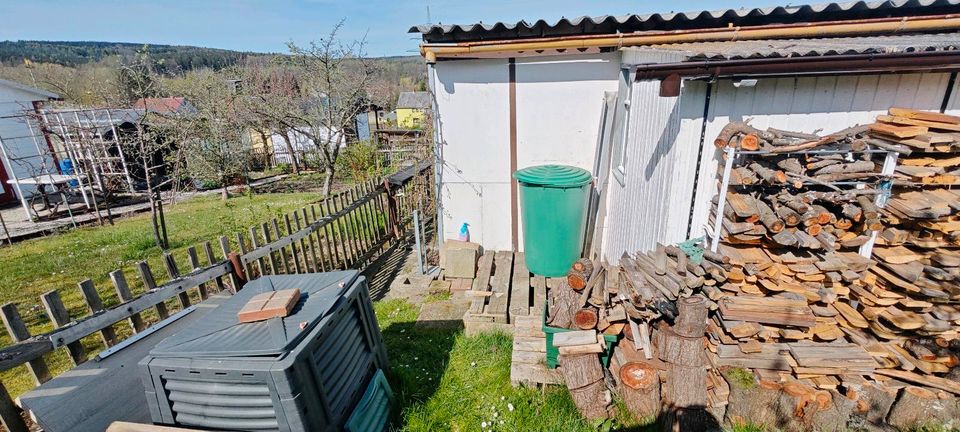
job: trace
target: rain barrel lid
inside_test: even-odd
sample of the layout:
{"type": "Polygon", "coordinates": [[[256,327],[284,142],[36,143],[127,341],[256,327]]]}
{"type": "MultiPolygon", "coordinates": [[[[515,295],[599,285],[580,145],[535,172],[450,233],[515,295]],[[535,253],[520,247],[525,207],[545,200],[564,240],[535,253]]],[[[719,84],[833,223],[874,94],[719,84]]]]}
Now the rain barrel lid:
{"type": "Polygon", "coordinates": [[[201,321],[170,336],[156,345],[149,353],[155,357],[190,357],[194,358],[215,357],[280,356],[289,351],[326,316],[339,307],[341,296],[357,281],[359,274],[354,270],[298,275],[277,275],[265,276],[247,283],[244,288],[203,317],[201,321]],[[297,288],[301,290],[301,300],[289,316],[248,323],[238,323],[237,314],[252,296],[263,292],[276,291],[297,288]]]}
{"type": "Polygon", "coordinates": [[[593,178],[590,172],[581,168],[563,165],[540,165],[522,169],[515,172],[513,177],[520,182],[534,185],[558,187],[579,187],[590,183],[593,178]]]}

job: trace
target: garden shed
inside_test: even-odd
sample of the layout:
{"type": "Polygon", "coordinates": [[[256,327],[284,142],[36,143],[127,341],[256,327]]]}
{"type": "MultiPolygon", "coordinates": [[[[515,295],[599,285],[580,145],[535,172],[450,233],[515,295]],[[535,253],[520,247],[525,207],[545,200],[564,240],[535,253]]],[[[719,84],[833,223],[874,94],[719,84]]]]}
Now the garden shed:
{"type": "Polygon", "coordinates": [[[751,9],[567,19],[551,24],[544,21],[466,25],[427,25],[410,28],[423,36],[422,54],[427,59],[435,107],[440,231],[445,238],[455,238],[462,223],[469,225],[471,239],[492,250],[523,250],[514,171],[528,166],[557,163],[588,169],[596,178],[594,250],[613,264],[625,250],[647,250],[657,242],[671,243],[703,235],[712,198],[717,192],[716,173],[721,154],[711,142],[723,126],[733,120],[749,121],[753,126],[828,133],[852,124],[868,123],[893,105],[949,113],[960,113],[956,75],[960,62],[960,20],[954,15],[960,8],[957,0],[927,0],[842,3],[751,9]]]}

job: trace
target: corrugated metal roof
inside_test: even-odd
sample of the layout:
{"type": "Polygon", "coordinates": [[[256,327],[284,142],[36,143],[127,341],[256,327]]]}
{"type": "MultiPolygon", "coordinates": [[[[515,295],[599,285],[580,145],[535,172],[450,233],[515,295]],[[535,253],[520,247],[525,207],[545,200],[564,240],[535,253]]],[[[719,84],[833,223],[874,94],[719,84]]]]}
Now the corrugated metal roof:
{"type": "Polygon", "coordinates": [[[455,42],[561,36],[607,34],[723,27],[728,25],[745,26],[892,17],[960,13],[960,0],[891,0],[870,2],[863,1],[809,5],[706,11],[657,13],[642,15],[602,16],[596,17],[563,18],[552,24],[545,21],[507,23],[455,25],[427,24],[414,26],[409,29],[409,33],[421,33],[426,42],[455,42]]]}
{"type": "Polygon", "coordinates": [[[688,43],[653,45],[646,48],[687,52],[687,60],[773,58],[867,54],[890,54],[920,52],[943,52],[960,50],[960,32],[946,34],[920,34],[889,36],[798,39],[757,40],[688,43]]]}
{"type": "Polygon", "coordinates": [[[400,92],[398,99],[397,108],[405,108],[428,109],[432,107],[432,102],[429,93],[424,91],[420,91],[416,92],[400,92]]]}

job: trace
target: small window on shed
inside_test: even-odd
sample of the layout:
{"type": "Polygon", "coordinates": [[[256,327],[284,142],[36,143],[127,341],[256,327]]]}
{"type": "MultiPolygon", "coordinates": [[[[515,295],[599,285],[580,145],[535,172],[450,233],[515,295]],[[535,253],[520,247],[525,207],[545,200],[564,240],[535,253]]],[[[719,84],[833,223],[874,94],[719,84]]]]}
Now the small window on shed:
{"type": "Polygon", "coordinates": [[[621,69],[621,90],[627,90],[620,93],[625,95],[624,99],[620,102],[623,105],[615,107],[619,119],[616,123],[620,130],[614,132],[614,136],[613,149],[611,154],[612,170],[615,177],[622,187],[625,185],[626,170],[628,159],[628,150],[630,123],[630,107],[633,89],[631,74],[629,69],[621,69]]]}

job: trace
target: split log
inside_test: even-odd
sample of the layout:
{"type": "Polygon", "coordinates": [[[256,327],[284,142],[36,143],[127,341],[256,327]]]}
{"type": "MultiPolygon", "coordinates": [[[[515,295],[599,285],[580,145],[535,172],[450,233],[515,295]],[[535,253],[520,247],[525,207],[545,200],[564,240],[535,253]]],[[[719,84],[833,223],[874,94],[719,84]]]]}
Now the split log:
{"type": "Polygon", "coordinates": [[[577,270],[572,268],[568,271],[567,278],[569,286],[575,290],[579,291],[584,289],[589,281],[591,273],[585,270],[577,270]]]}
{"type": "Polygon", "coordinates": [[[940,417],[938,412],[943,410],[938,401],[937,395],[932,391],[922,387],[908,386],[901,391],[899,397],[892,407],[886,419],[890,425],[902,430],[907,430],[916,426],[936,421],[940,417]]]}
{"type": "Polygon", "coordinates": [[[870,197],[862,196],[858,196],[856,200],[862,210],[864,220],[865,219],[877,219],[879,216],[879,210],[872,199],[870,197]]]}
{"type": "Polygon", "coordinates": [[[584,330],[596,328],[599,321],[598,311],[594,308],[581,308],[574,314],[574,323],[576,327],[584,330]]]}
{"type": "Polygon", "coordinates": [[[776,137],[771,133],[759,130],[750,126],[744,122],[732,122],[723,127],[714,142],[715,146],[718,148],[722,148],[728,146],[732,137],[739,135],[753,135],[758,138],[762,138],[766,141],[771,141],[776,137]]]}
{"type": "Polygon", "coordinates": [[[830,165],[817,170],[813,173],[816,178],[824,174],[847,173],[858,173],[873,172],[877,166],[871,161],[859,160],[853,162],[830,165]]]}
{"type": "Polygon", "coordinates": [[[787,172],[791,172],[797,174],[803,174],[805,169],[802,163],[798,159],[794,158],[787,158],[781,160],[777,162],[777,166],[781,169],[787,172]]]}
{"type": "Polygon", "coordinates": [[[560,369],[565,379],[566,386],[570,391],[571,396],[580,413],[587,419],[601,419],[609,417],[607,407],[610,402],[610,396],[607,390],[603,379],[604,375],[601,365],[596,354],[561,355],[559,357],[560,369]]]}
{"type": "MultiPolygon", "coordinates": [[[[570,390],[571,397],[580,414],[586,419],[591,420],[598,420],[610,418],[611,414],[608,408],[612,401],[612,397],[603,380],[599,380],[584,387],[570,390]]],[[[595,356],[593,356],[596,363],[595,356]]]]}
{"type": "Polygon", "coordinates": [[[574,262],[572,267],[575,271],[585,272],[590,275],[593,271],[593,262],[586,258],[581,258],[574,262]]]}
{"type": "Polygon", "coordinates": [[[768,184],[773,185],[782,184],[786,182],[787,178],[786,174],[782,171],[771,169],[755,162],[749,165],[749,169],[768,184]]]}
{"type": "Polygon", "coordinates": [[[579,296],[565,281],[555,288],[550,290],[550,298],[548,320],[548,324],[555,327],[566,328],[571,328],[574,315],[579,308],[579,296]]]}

